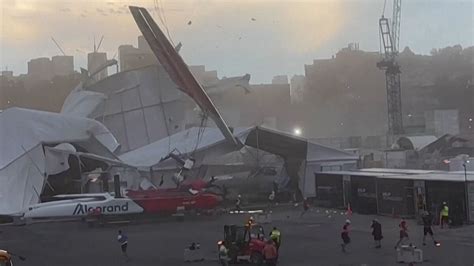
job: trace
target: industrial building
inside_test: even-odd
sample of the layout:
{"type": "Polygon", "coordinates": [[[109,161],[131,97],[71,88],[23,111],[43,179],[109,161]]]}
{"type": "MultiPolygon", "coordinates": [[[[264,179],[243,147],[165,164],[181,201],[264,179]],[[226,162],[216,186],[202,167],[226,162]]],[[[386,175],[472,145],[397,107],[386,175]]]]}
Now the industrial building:
{"type": "Polygon", "coordinates": [[[419,217],[422,210],[430,210],[434,215],[438,215],[443,202],[448,203],[452,220],[474,222],[474,166],[468,164],[466,171],[440,171],[376,168],[351,171],[326,171],[315,175],[316,196],[315,200],[318,204],[329,207],[350,208],[357,213],[386,215],[398,217],[419,217]]]}

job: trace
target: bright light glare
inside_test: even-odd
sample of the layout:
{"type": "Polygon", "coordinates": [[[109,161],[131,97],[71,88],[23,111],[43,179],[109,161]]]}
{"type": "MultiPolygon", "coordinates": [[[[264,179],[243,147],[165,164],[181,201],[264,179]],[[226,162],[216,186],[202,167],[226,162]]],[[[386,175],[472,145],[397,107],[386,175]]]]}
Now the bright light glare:
{"type": "Polygon", "coordinates": [[[293,132],[294,134],[295,135],[300,136],[302,134],[302,130],[299,128],[294,128],[293,132]]]}

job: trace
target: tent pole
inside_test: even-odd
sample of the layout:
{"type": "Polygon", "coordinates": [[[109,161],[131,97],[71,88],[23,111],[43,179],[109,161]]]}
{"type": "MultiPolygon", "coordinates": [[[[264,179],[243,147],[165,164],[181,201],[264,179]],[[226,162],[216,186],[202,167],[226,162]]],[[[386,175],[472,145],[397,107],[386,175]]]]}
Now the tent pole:
{"type": "Polygon", "coordinates": [[[82,195],[83,193],[83,183],[82,170],[80,157],[81,156],[77,155],[76,156],[78,162],[78,166],[80,181],[80,191],[82,195]]]}

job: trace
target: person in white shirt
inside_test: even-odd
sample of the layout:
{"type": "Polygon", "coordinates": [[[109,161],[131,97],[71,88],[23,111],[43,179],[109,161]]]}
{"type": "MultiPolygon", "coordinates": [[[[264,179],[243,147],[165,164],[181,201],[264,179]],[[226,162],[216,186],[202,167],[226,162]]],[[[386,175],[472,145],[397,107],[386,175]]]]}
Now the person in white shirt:
{"type": "Polygon", "coordinates": [[[128,257],[127,251],[128,243],[128,238],[120,229],[118,232],[117,240],[120,244],[122,253],[127,259],[128,257]]]}

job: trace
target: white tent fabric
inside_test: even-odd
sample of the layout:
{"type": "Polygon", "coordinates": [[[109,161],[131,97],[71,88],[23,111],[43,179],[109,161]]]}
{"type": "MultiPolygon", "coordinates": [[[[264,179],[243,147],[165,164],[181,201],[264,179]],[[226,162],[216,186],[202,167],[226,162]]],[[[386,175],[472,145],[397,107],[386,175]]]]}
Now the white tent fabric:
{"type": "Polygon", "coordinates": [[[64,115],[55,113],[33,110],[18,108],[10,108],[0,113],[0,151],[0,170],[19,157],[39,143],[70,142],[87,140],[92,136],[96,137],[101,143],[111,151],[114,151],[119,145],[113,135],[109,132],[107,128],[97,121],[90,119],[64,115]]]}
{"type": "MultiPolygon", "coordinates": [[[[212,146],[225,141],[224,137],[218,128],[203,128],[199,134],[200,128],[196,127],[193,127],[170,136],[132,151],[123,154],[119,157],[127,164],[142,168],[148,168],[154,166],[159,163],[160,159],[166,157],[171,151],[176,150],[183,154],[185,154],[206,149],[212,146]]],[[[245,133],[250,129],[247,128],[238,128],[234,130],[234,135],[238,136],[245,133]]]]}
{"type": "Polygon", "coordinates": [[[45,156],[43,152],[43,143],[59,143],[81,141],[87,141],[94,137],[111,152],[118,147],[117,141],[105,126],[94,120],[54,113],[18,108],[10,108],[0,113],[0,214],[10,214],[20,212],[25,207],[38,201],[45,180],[46,168],[45,156]]]}
{"type": "Polygon", "coordinates": [[[4,168],[0,169],[0,214],[7,215],[18,213],[27,206],[38,202],[40,193],[41,193],[45,179],[44,177],[45,167],[45,160],[41,145],[37,145],[37,146],[24,153],[14,161],[4,168]]]}
{"type": "Polygon", "coordinates": [[[46,171],[50,175],[58,174],[65,171],[69,169],[69,164],[68,162],[69,154],[63,151],[76,152],[76,150],[74,146],[68,143],[62,143],[57,145],[53,148],[45,147],[46,171]]]}
{"type": "Polygon", "coordinates": [[[89,119],[99,105],[103,103],[108,98],[103,93],[88,91],[82,89],[82,83],[80,83],[66,98],[64,102],[60,113],[68,115],[83,117],[89,117],[89,119]]]}
{"type": "Polygon", "coordinates": [[[311,142],[308,141],[307,148],[307,153],[306,160],[309,162],[321,161],[338,160],[358,160],[358,156],[338,149],[311,142]]]}

